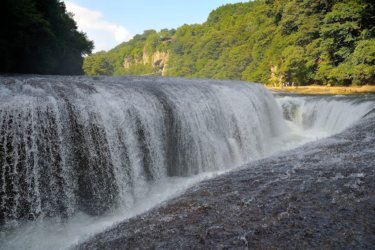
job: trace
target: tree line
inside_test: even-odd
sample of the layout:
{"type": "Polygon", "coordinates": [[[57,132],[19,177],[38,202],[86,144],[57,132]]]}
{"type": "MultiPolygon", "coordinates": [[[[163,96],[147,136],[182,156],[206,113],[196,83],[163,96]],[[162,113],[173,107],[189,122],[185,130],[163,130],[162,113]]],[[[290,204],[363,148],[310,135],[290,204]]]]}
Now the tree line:
{"type": "Polygon", "coordinates": [[[72,14],[68,13],[64,3],[59,0],[3,0],[1,6],[0,12],[2,19],[1,26],[2,33],[0,37],[0,73],[18,73],[41,74],[83,74],[82,66],[83,62],[83,56],[91,53],[93,46],[93,42],[89,40],[84,33],[78,31],[72,14]]]}
{"type": "Polygon", "coordinates": [[[313,84],[354,85],[375,84],[375,9],[373,1],[369,0],[266,0],[256,0],[250,2],[225,5],[211,12],[206,22],[198,25],[184,25],[175,30],[163,30],[159,32],[149,30],[107,52],[96,53],[85,59],[84,68],[87,75],[103,74],[108,75],[134,75],[151,74],[155,71],[150,64],[142,62],[142,57],[151,55],[156,50],[169,51],[169,60],[165,75],[174,76],[225,79],[235,79],[280,85],[286,83],[304,85],[313,84]]]}

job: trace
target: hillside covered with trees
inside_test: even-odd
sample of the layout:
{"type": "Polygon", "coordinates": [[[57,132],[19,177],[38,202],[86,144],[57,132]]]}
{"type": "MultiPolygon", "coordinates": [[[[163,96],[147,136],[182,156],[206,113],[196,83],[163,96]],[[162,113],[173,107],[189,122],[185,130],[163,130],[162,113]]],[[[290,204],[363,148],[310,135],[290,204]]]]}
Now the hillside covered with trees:
{"type": "Polygon", "coordinates": [[[237,79],[279,85],[286,83],[294,83],[299,85],[318,84],[347,85],[375,84],[375,4],[369,0],[346,0],[342,1],[332,0],[257,0],[251,2],[225,5],[211,12],[206,22],[200,25],[184,25],[175,30],[163,30],[159,32],[149,30],[107,52],[99,52],[85,59],[84,70],[88,75],[146,75],[153,74],[158,75],[226,79],[237,79]],[[164,55],[162,61],[155,53],[164,55]]]}
{"type": "Polygon", "coordinates": [[[0,13],[3,20],[0,25],[1,29],[0,44],[0,73],[22,73],[45,74],[67,74],[71,75],[82,74],[83,55],[91,53],[93,46],[92,41],[89,41],[84,33],[77,31],[77,26],[71,14],[66,11],[65,4],[59,0],[3,0],[1,6],[0,13]]]}

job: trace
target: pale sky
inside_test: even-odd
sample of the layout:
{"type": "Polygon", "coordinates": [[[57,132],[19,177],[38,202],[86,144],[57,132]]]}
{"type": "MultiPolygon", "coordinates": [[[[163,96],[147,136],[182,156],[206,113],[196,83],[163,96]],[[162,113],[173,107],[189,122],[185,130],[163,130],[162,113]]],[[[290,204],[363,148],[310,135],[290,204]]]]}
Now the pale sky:
{"type": "Polygon", "coordinates": [[[242,2],[239,0],[131,0],[64,0],[68,11],[74,13],[74,18],[78,25],[79,31],[84,31],[95,44],[94,52],[102,50],[109,50],[122,42],[127,41],[132,38],[135,34],[139,34],[148,29],[154,29],[158,31],[164,28],[176,28],[184,24],[188,24],[203,23],[207,18],[210,12],[214,9],[225,4],[231,3],[242,2]]]}

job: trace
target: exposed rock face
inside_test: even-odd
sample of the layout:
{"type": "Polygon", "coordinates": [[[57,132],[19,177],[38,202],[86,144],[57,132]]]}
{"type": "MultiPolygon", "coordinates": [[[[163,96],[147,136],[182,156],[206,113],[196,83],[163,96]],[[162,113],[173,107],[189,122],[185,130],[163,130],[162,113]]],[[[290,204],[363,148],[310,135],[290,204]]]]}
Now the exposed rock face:
{"type": "Polygon", "coordinates": [[[127,58],[129,57],[124,58],[123,66],[125,69],[129,69],[133,64],[142,64],[144,65],[151,64],[155,72],[159,73],[163,76],[164,76],[166,71],[169,58],[169,51],[157,51],[152,54],[149,54],[145,48],[143,51],[142,58],[138,59],[127,58]]]}
{"type": "Polygon", "coordinates": [[[96,236],[76,248],[81,249],[146,249],[150,248],[163,249],[220,249],[224,248],[255,249],[375,249],[375,118],[370,118],[340,134],[327,139],[311,143],[293,151],[249,164],[242,169],[204,182],[188,191],[182,196],[169,201],[147,213],[124,222],[111,229],[96,236]]]}
{"type": "Polygon", "coordinates": [[[169,58],[169,52],[156,51],[152,56],[152,63],[153,67],[159,69],[162,73],[162,77],[163,75],[164,77],[167,66],[167,65],[169,58]]]}
{"type": "Polygon", "coordinates": [[[146,48],[143,49],[142,60],[143,64],[146,65],[146,64],[150,63],[150,56],[147,50],[146,49],[146,48]]]}
{"type": "Polygon", "coordinates": [[[123,66],[125,69],[129,69],[131,65],[131,58],[124,58],[123,66]]]}
{"type": "Polygon", "coordinates": [[[278,87],[283,86],[283,80],[284,82],[283,76],[279,74],[278,70],[278,66],[276,65],[272,66],[271,67],[271,75],[269,81],[272,85],[274,87],[278,87]]]}
{"type": "Polygon", "coordinates": [[[138,64],[143,63],[143,60],[141,59],[136,59],[138,58],[132,59],[134,58],[125,57],[124,59],[123,66],[125,69],[129,69],[130,68],[132,64],[138,64]]]}

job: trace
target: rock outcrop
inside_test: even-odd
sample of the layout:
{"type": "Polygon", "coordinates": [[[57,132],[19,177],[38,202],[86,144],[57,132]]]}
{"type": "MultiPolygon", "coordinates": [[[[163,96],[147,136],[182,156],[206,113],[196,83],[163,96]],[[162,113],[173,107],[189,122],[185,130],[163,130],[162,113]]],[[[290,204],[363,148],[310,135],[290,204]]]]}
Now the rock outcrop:
{"type": "Polygon", "coordinates": [[[124,59],[123,66],[125,69],[129,69],[132,65],[137,64],[142,64],[144,65],[151,64],[153,69],[156,74],[160,74],[164,76],[167,69],[167,66],[169,58],[169,51],[157,51],[153,53],[150,54],[145,48],[143,51],[142,58],[133,58],[125,57],[124,59]]]}

